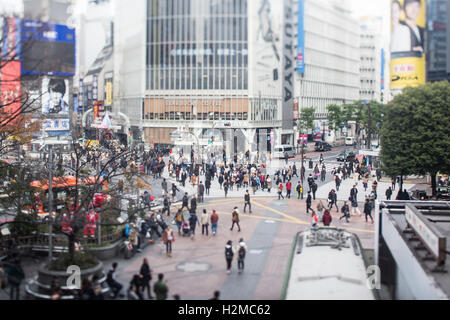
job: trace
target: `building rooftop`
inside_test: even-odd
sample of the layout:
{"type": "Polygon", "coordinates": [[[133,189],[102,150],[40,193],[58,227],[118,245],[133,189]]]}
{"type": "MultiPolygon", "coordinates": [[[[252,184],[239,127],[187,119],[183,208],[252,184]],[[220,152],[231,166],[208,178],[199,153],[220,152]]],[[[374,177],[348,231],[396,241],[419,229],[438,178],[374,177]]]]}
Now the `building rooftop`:
{"type": "Polygon", "coordinates": [[[385,201],[380,203],[380,208],[386,211],[395,222],[397,229],[415,257],[427,274],[435,279],[435,281],[450,298],[450,261],[449,257],[450,247],[450,202],[436,201],[385,201]]]}

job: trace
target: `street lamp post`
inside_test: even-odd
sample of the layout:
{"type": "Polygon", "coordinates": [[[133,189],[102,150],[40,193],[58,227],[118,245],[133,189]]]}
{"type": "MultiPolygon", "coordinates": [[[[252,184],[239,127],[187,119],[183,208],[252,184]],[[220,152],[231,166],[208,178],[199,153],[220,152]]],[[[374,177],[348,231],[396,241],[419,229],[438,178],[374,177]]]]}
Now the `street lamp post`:
{"type": "Polygon", "coordinates": [[[53,198],[53,165],[53,149],[52,145],[49,145],[49,155],[50,159],[49,168],[49,200],[48,205],[49,209],[49,213],[48,217],[49,221],[49,238],[48,236],[49,242],[49,260],[52,261],[53,257],[53,239],[52,235],[53,231],[53,198]]]}

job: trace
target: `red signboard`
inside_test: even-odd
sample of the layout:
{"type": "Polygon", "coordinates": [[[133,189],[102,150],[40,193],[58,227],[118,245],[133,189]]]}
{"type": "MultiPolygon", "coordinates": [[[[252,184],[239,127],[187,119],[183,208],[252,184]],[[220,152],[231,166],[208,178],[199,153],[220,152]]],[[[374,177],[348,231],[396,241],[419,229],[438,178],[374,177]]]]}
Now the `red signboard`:
{"type": "Polygon", "coordinates": [[[11,60],[4,62],[4,65],[1,69],[1,90],[0,103],[2,107],[0,111],[2,115],[2,124],[6,124],[10,125],[18,119],[16,118],[10,123],[8,119],[15,116],[20,113],[21,105],[21,85],[20,78],[21,72],[20,61],[11,60]]]}

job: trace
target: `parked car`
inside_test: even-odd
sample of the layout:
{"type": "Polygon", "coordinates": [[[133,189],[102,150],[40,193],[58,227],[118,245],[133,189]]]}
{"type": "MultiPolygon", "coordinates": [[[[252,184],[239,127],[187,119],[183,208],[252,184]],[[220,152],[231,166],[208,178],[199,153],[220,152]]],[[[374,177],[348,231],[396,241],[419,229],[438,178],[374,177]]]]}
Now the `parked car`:
{"type": "Polygon", "coordinates": [[[347,137],[345,140],[345,145],[348,146],[352,146],[356,145],[356,139],[353,137],[347,137]]]}
{"type": "Polygon", "coordinates": [[[337,161],[344,162],[344,161],[348,162],[353,161],[356,157],[355,153],[346,151],[343,152],[337,156],[337,161]]]}
{"type": "Polygon", "coordinates": [[[291,158],[295,157],[295,148],[290,145],[279,145],[274,148],[274,158],[278,158],[281,159],[285,157],[285,152],[287,153],[289,158],[291,158]]]}
{"type": "Polygon", "coordinates": [[[323,142],[316,142],[315,147],[315,151],[320,152],[324,152],[329,151],[333,148],[332,147],[329,143],[323,142]]]}
{"type": "Polygon", "coordinates": [[[450,200],[450,187],[437,187],[436,192],[436,198],[439,200],[450,200]]]}

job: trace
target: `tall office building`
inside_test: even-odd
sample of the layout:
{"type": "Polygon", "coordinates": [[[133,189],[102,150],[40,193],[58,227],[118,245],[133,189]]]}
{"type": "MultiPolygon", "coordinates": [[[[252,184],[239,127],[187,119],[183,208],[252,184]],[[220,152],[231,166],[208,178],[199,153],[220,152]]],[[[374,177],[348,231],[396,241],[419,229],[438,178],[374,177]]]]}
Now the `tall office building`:
{"type": "Polygon", "coordinates": [[[282,65],[290,63],[293,72],[295,61],[295,50],[285,55],[285,44],[294,38],[295,8],[292,1],[246,0],[135,0],[133,7],[122,1],[116,2],[114,42],[114,91],[119,101],[113,109],[127,114],[136,132],[143,130],[145,142],[157,144],[172,144],[171,133],[189,128],[202,146],[214,145],[211,140],[225,147],[228,155],[248,150],[265,152],[271,149],[275,143],[293,143],[294,138],[292,128],[292,106],[284,102],[290,99],[285,76],[288,71],[282,65]],[[286,16],[294,22],[288,25],[286,16]],[[285,61],[286,56],[292,60],[285,61]]]}
{"type": "Polygon", "coordinates": [[[366,17],[361,18],[360,31],[360,73],[361,77],[360,84],[360,100],[368,102],[374,100],[382,103],[382,88],[384,91],[384,68],[385,66],[384,59],[385,50],[383,50],[382,41],[382,17],[366,17]]]}
{"type": "Polygon", "coordinates": [[[312,107],[316,109],[315,134],[322,132],[326,141],[335,141],[334,132],[328,131],[327,106],[333,104],[341,105],[359,100],[360,82],[360,73],[359,22],[351,16],[348,5],[345,1],[306,0],[297,0],[300,9],[303,1],[303,13],[299,13],[299,22],[304,16],[304,23],[299,29],[300,36],[304,38],[304,68],[302,72],[297,72],[295,78],[295,96],[296,100],[295,107],[300,115],[303,108],[312,107]]]}
{"type": "Polygon", "coordinates": [[[428,0],[427,3],[427,54],[427,81],[431,81],[450,80],[450,56],[449,52],[450,28],[450,0],[428,0]]]}

